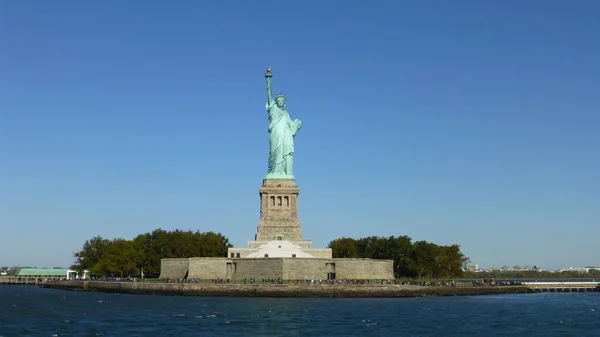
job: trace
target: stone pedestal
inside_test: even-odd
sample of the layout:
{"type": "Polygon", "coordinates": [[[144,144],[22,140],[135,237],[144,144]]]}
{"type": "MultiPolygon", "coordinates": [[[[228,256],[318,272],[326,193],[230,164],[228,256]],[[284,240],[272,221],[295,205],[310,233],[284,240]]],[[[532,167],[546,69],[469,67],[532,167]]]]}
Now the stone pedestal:
{"type": "Polygon", "coordinates": [[[261,203],[260,216],[255,241],[272,241],[276,240],[293,241],[303,241],[300,222],[298,218],[298,196],[300,189],[296,184],[294,179],[264,179],[259,191],[261,203]]]}

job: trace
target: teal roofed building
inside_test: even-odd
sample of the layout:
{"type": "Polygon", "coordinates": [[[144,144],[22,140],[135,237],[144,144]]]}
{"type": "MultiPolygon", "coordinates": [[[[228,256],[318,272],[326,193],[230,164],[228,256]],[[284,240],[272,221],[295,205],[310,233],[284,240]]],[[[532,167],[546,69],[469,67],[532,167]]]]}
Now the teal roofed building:
{"type": "Polygon", "coordinates": [[[57,278],[74,279],[78,279],[78,272],[73,270],[67,269],[56,269],[34,268],[23,268],[18,271],[17,276],[22,277],[46,277],[57,278]]]}

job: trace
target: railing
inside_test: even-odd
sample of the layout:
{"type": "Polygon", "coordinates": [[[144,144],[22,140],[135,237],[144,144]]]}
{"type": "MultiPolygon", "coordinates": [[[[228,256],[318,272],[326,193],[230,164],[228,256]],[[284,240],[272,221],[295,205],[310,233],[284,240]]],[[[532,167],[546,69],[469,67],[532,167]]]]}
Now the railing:
{"type": "Polygon", "coordinates": [[[47,282],[65,280],[67,279],[64,277],[51,277],[29,276],[0,276],[0,285],[39,285],[43,284],[47,282]]]}
{"type": "Polygon", "coordinates": [[[544,281],[540,282],[523,282],[523,284],[531,289],[536,292],[562,292],[585,291],[596,291],[600,290],[600,282],[590,281],[579,281],[581,282],[573,281],[547,282],[544,281]]]}

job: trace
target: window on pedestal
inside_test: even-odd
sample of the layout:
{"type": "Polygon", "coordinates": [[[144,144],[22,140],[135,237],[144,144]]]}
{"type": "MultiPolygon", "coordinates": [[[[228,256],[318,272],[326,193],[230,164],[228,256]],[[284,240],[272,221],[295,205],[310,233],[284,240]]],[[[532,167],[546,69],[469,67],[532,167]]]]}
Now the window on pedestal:
{"type": "Polygon", "coordinates": [[[275,197],[274,196],[270,196],[270,198],[272,206],[275,206],[275,197]]]}
{"type": "Polygon", "coordinates": [[[279,196],[277,198],[277,206],[282,206],[282,198],[283,197],[279,196]]]}
{"type": "Polygon", "coordinates": [[[292,257],[295,258],[296,256],[296,254],[292,254],[292,257]]]}
{"type": "Polygon", "coordinates": [[[283,237],[279,236],[278,235],[277,240],[281,241],[283,239],[281,238],[283,237]]]}
{"type": "Polygon", "coordinates": [[[240,253],[236,253],[236,257],[239,258],[240,258],[240,253]]]}
{"type": "Polygon", "coordinates": [[[235,253],[231,253],[231,258],[235,257],[235,253]]]}
{"type": "Polygon", "coordinates": [[[264,254],[264,257],[269,257],[269,255],[268,254],[264,254]]]}
{"type": "Polygon", "coordinates": [[[286,196],[284,198],[284,203],[286,207],[289,207],[290,205],[289,198],[290,197],[286,196]]]}

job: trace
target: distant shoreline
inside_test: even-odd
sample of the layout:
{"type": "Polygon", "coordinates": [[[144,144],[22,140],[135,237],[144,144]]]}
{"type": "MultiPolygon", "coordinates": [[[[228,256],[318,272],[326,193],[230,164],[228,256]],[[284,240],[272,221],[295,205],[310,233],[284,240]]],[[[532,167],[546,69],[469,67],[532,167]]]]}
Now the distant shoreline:
{"type": "Polygon", "coordinates": [[[533,293],[530,288],[522,286],[494,286],[472,287],[437,287],[398,285],[344,285],[314,284],[310,285],[298,284],[224,284],[202,283],[169,283],[147,282],[118,282],[96,281],[59,281],[42,284],[46,288],[77,291],[89,291],[113,293],[159,295],[202,296],[247,297],[289,297],[312,298],[391,298],[416,297],[460,296],[533,293]]]}

